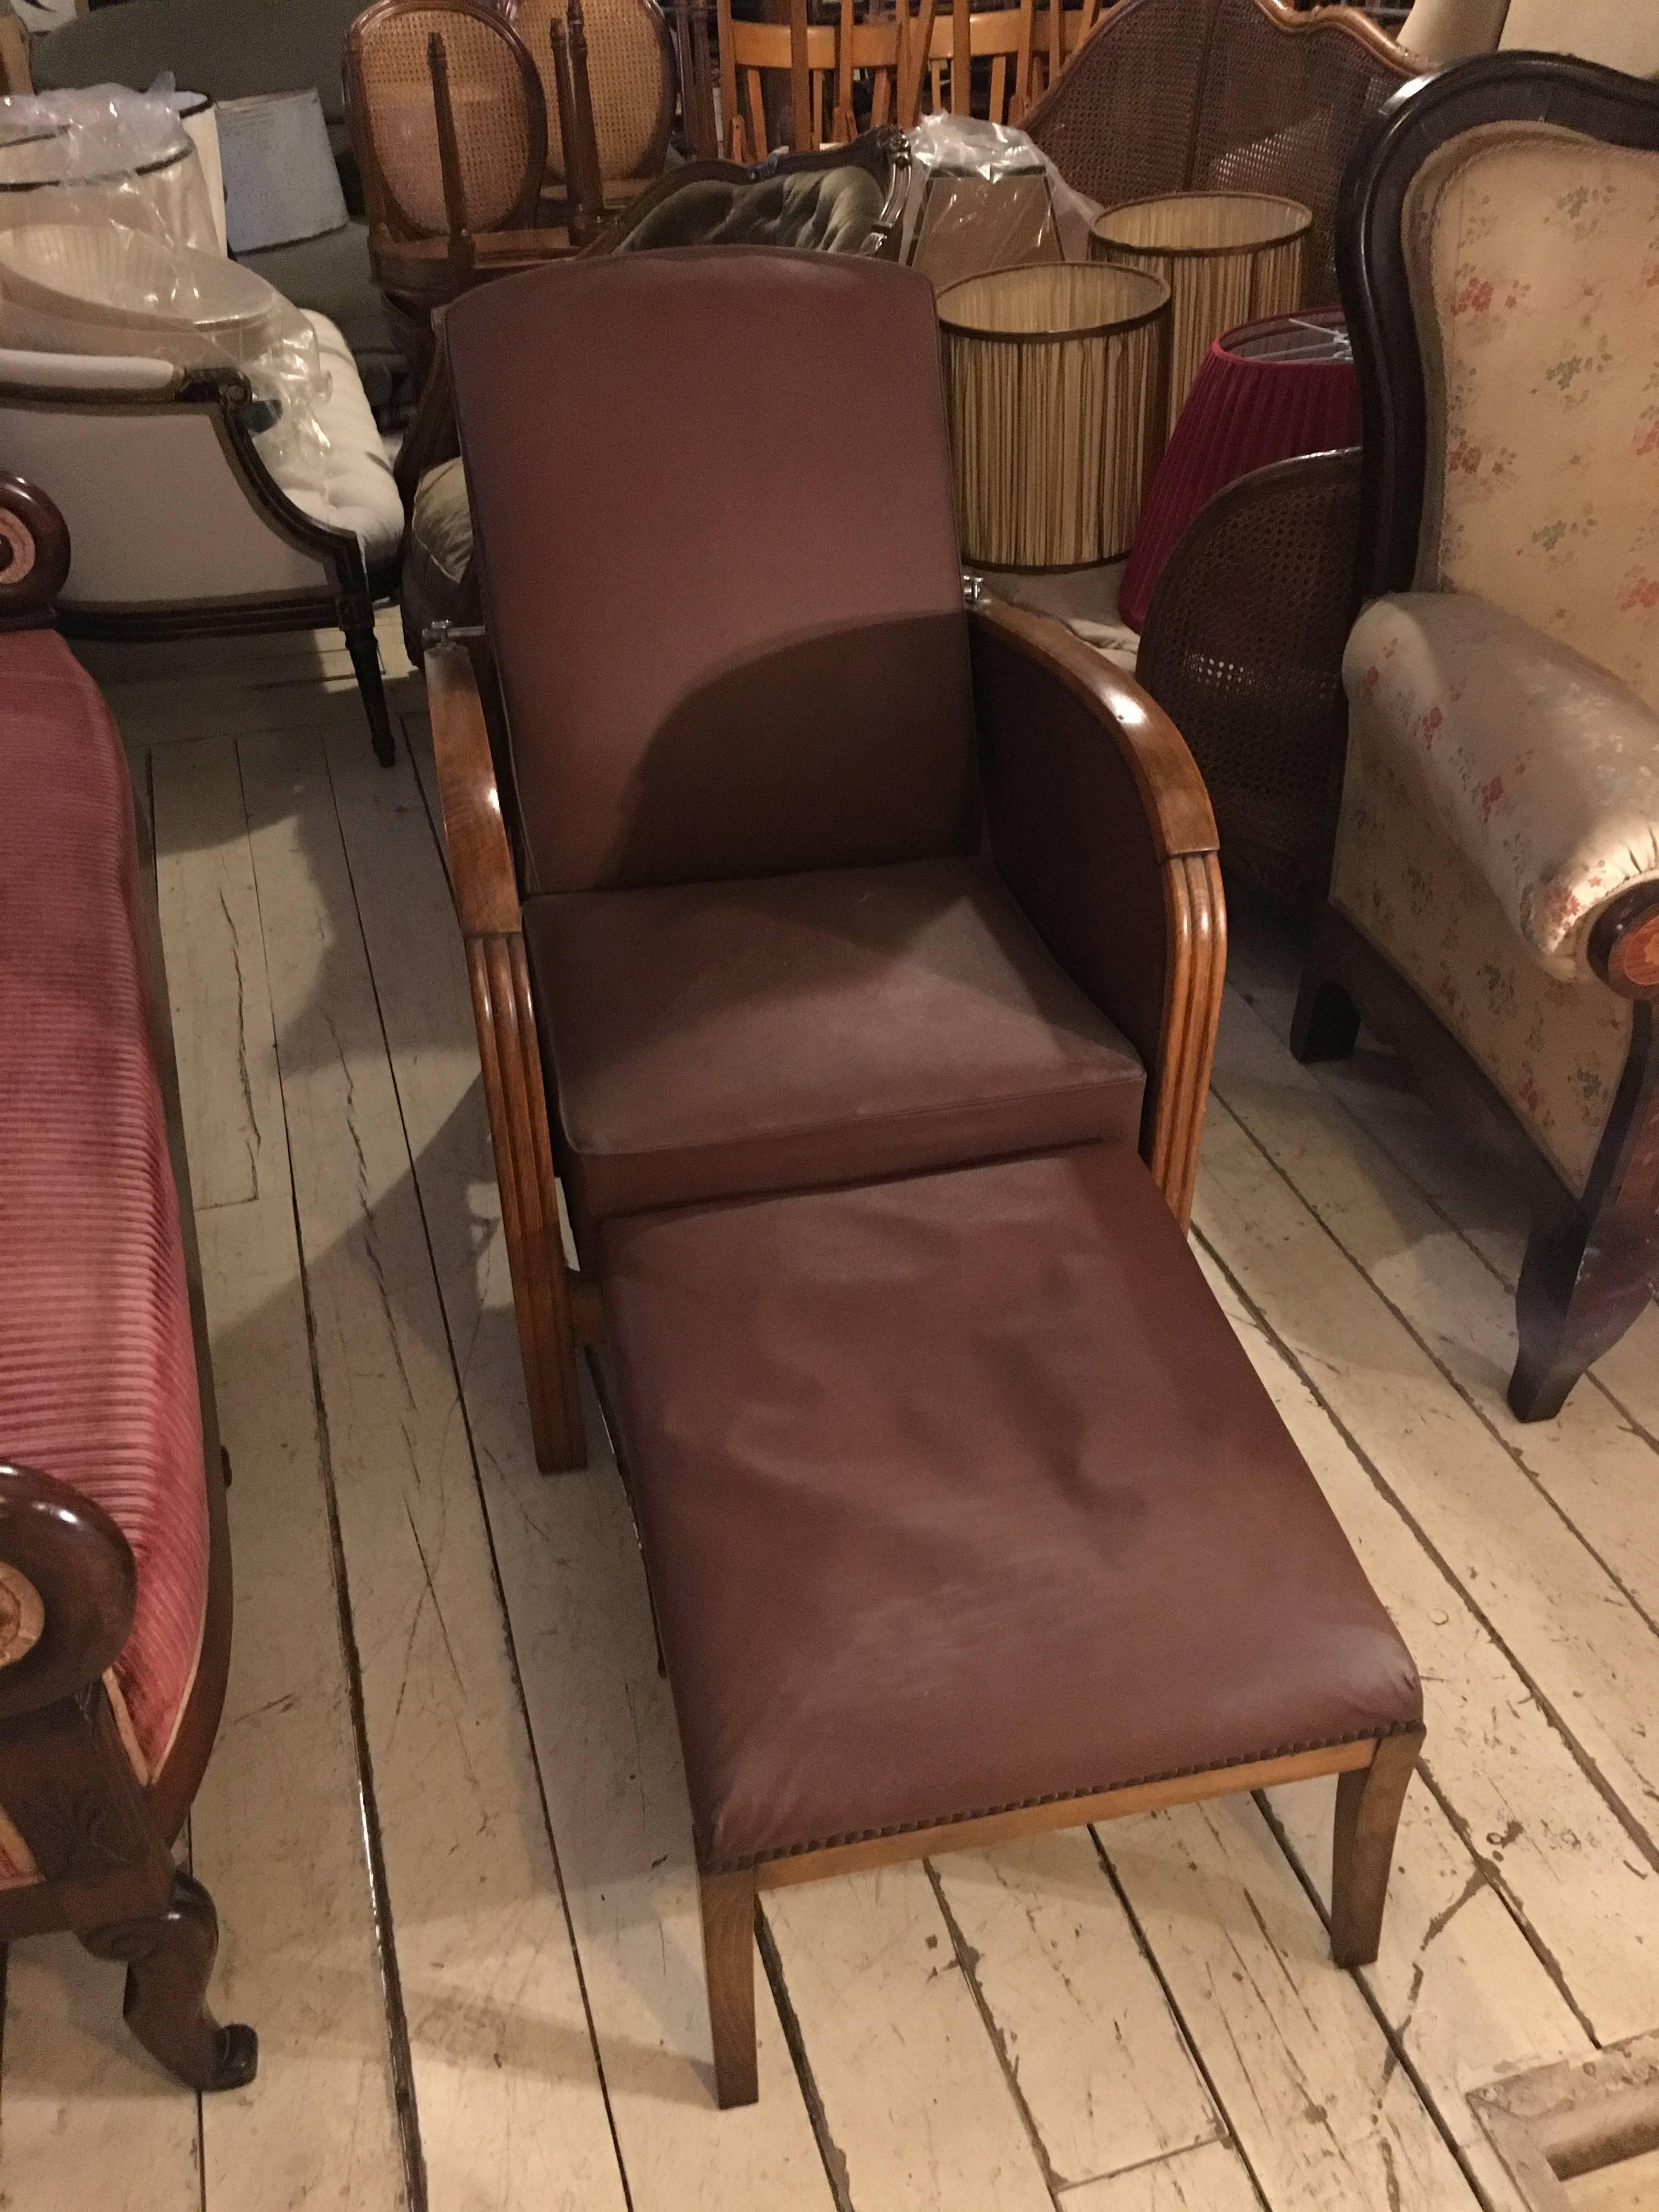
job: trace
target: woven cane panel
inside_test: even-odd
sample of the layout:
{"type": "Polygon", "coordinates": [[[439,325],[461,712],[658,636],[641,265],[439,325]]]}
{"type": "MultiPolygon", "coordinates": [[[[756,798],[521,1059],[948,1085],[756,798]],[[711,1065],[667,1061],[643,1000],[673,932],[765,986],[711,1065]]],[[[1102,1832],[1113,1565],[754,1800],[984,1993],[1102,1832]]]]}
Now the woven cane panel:
{"type": "Polygon", "coordinates": [[[1306,240],[1311,225],[1309,210],[1293,202],[1260,195],[1194,193],[1146,201],[1109,210],[1097,220],[1091,234],[1091,254],[1103,261],[1142,270],[1167,284],[1172,303],[1172,351],[1165,441],[1216,338],[1241,324],[1291,313],[1304,304],[1306,240]]]}
{"type": "Polygon", "coordinates": [[[1162,287],[1133,271],[1065,264],[1004,270],[955,285],[939,298],[945,380],[954,459],[958,530],[964,559],[987,568],[1033,570],[1098,564],[1120,557],[1133,540],[1146,483],[1158,448],[1168,368],[1168,307],[1162,287]],[[1110,326],[1149,315],[1127,329],[1110,326]]]}
{"type": "Polygon", "coordinates": [[[448,231],[428,44],[434,31],[443,40],[457,137],[465,225],[480,233],[504,226],[525,193],[531,145],[527,88],[512,47],[493,25],[467,16],[419,8],[380,21],[359,47],[358,67],[364,107],[374,155],[388,192],[410,228],[418,234],[441,236],[448,231]]]}
{"type": "Polygon", "coordinates": [[[1199,102],[1190,179],[1195,188],[1274,192],[1304,203],[1315,216],[1308,257],[1308,304],[1334,305],[1339,298],[1334,258],[1334,213],[1344,171],[1367,121],[1412,70],[1403,63],[1395,70],[1338,25],[1315,25],[1292,34],[1276,29],[1250,0],[1224,0],[1199,102]]]}
{"type": "Polygon", "coordinates": [[[1152,604],[1135,673],[1182,732],[1209,787],[1225,864],[1278,897],[1300,904],[1318,897],[1324,885],[1330,793],[1347,725],[1340,664],[1352,611],[1349,590],[1356,552],[1358,469],[1340,476],[1325,462],[1310,471],[1266,472],[1226,492],[1198,518],[1164,571],[1152,604]]]}
{"type": "MultiPolygon", "coordinates": [[[[662,111],[670,94],[670,70],[655,10],[641,0],[583,0],[589,82],[601,176],[605,180],[635,177],[659,165],[662,111]]],[[[566,0],[518,0],[512,19],[542,76],[546,97],[549,177],[561,182],[565,176],[550,31],[556,11],[562,21],[566,0]]]]}
{"type": "Polygon", "coordinates": [[[1204,55],[1217,0],[1118,0],[1118,4],[1081,48],[1054,87],[1026,118],[1025,129],[1074,188],[1103,206],[1186,188],[1204,55]]]}

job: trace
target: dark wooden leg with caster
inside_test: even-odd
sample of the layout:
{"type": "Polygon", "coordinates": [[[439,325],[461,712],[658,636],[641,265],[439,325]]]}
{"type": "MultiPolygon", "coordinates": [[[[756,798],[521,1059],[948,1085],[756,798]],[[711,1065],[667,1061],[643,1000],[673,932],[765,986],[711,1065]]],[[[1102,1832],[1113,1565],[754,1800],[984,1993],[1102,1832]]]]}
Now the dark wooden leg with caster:
{"type": "Polygon", "coordinates": [[[1291,1025],[1291,1040],[1292,1054],[1299,1062],[1312,1063],[1347,1058],[1353,1052],[1360,1024],[1360,1014],[1345,988],[1319,971],[1316,943],[1304,972],[1291,1025]]]}
{"type": "Polygon", "coordinates": [[[206,1990],[219,1942],[216,1914],[209,1891],[188,1875],[178,1873],[166,1909],[159,1914],[84,1931],[81,1940],[94,1955],[128,1966],[124,2015],[137,2039],[162,2066],[191,2087],[208,2091],[241,2087],[252,2080],[258,2066],[258,2039],[253,2029],[244,2025],[219,2026],[206,2005],[206,1990]]]}
{"type": "Polygon", "coordinates": [[[717,2101],[721,2110],[753,2104],[758,2096],[754,1974],[757,1884],[752,1871],[702,1875],[700,1884],[702,1935],[714,2051],[717,2101]]]}
{"type": "Polygon", "coordinates": [[[1332,1955],[1340,1966],[1355,1967],[1372,1963],[1377,1956],[1395,1838],[1405,1797],[1424,1740],[1424,1730],[1418,1729],[1380,1740],[1370,1766],[1340,1775],[1335,1813],[1330,1924],[1332,1955]]]}

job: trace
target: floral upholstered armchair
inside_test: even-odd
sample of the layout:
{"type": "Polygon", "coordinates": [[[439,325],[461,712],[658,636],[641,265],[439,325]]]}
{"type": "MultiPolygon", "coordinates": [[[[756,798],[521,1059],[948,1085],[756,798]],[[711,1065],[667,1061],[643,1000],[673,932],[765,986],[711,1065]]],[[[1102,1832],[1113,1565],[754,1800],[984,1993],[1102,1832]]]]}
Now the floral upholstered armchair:
{"type": "Polygon", "coordinates": [[[1522,1419],[1553,1416],[1583,1370],[1631,1325],[1659,1274],[1659,1057],[1652,1036],[1659,981],[1659,91],[1612,71],[1536,57],[1493,58],[1424,82],[1386,110],[1350,172],[1338,250],[1367,408],[1358,538],[1363,611],[1347,644],[1348,745],[1328,904],[1304,975],[1295,1042],[1304,1059],[1350,1049],[1360,1015],[1404,1052],[1425,1090],[1495,1136],[1533,1173],[1537,1206],[1519,1294],[1520,1348],[1510,1404],[1522,1419]]]}

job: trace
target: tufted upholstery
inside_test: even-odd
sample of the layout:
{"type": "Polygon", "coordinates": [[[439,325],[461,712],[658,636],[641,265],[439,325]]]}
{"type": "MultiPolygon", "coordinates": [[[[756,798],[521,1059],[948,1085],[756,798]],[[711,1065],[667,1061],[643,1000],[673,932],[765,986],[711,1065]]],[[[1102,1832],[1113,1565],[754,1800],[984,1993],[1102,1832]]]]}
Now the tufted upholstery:
{"type": "MultiPolygon", "coordinates": [[[[48,1472],[105,1508],[129,1539],[137,1565],[137,1601],[131,1635],[112,1670],[112,1691],[137,1771],[152,1775],[166,1760],[194,1679],[204,1620],[209,1549],[198,1396],[175,1194],[151,1047],[131,791],[119,736],[96,689],[56,635],[30,631],[0,639],[0,744],[6,795],[0,823],[0,1455],[48,1472]]],[[[27,1879],[33,1869],[0,1820],[0,1881],[27,1879]]]]}
{"type": "Polygon", "coordinates": [[[395,559],[403,537],[404,514],[391,466],[349,349],[338,329],[325,317],[311,313],[307,318],[315,333],[330,382],[330,395],[318,412],[327,441],[325,481],[320,494],[311,484],[283,485],[295,504],[319,522],[356,534],[370,568],[395,559]]]}
{"type": "Polygon", "coordinates": [[[1498,125],[1455,141],[1422,170],[1407,205],[1406,237],[1431,404],[1430,456],[1417,582],[1420,589],[1471,592],[1575,647],[1659,706],[1659,161],[1546,125],[1498,125]]]}
{"type": "Polygon", "coordinates": [[[713,178],[696,181],[670,195],[618,242],[617,252],[693,245],[747,245],[835,252],[858,252],[879,217],[884,196],[873,173],[862,167],[849,165],[838,168],[777,176],[741,185],[713,178]]]}

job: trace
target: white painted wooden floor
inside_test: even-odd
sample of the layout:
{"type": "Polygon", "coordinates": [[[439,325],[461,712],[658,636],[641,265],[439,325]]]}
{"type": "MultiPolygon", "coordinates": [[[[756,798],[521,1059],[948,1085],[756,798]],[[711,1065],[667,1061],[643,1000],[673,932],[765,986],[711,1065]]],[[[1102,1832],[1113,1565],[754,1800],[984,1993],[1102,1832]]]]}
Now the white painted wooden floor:
{"type": "Polygon", "coordinates": [[[375,767],[339,648],[324,639],[93,652],[149,793],[224,1434],[232,1455],[237,1629],[229,1706],[189,1837],[223,1922],[217,2003],[260,2031],[260,2075],[249,2091],[199,2102],[156,2075],[120,2029],[118,1974],[61,1939],[20,1943],[9,1957],[0,2081],[0,2205],[12,2212],[271,2212],[294,2207],[482,2212],[1401,2212],[1517,2208],[1465,2104],[1469,2087],[1659,2025],[1659,1324],[1651,1311],[1553,1425],[1521,1431],[1504,1409],[1522,1224],[1504,1181],[1417,1103],[1379,1050],[1316,1075],[1285,1050],[1295,959],[1261,927],[1239,928],[1195,1226],[1203,1264],[1424,1668],[1430,1728],[1425,1778],[1408,1802],[1381,1962],[1356,1979],[1328,1964],[1322,1929],[1328,1784],[776,1894],[766,1901],[760,2106],[714,2111],[683,1778],[628,1515],[611,1464],[550,1480],[533,1469],[465,977],[440,852],[422,701],[389,621],[382,629],[408,749],[393,774],[375,767]]]}

